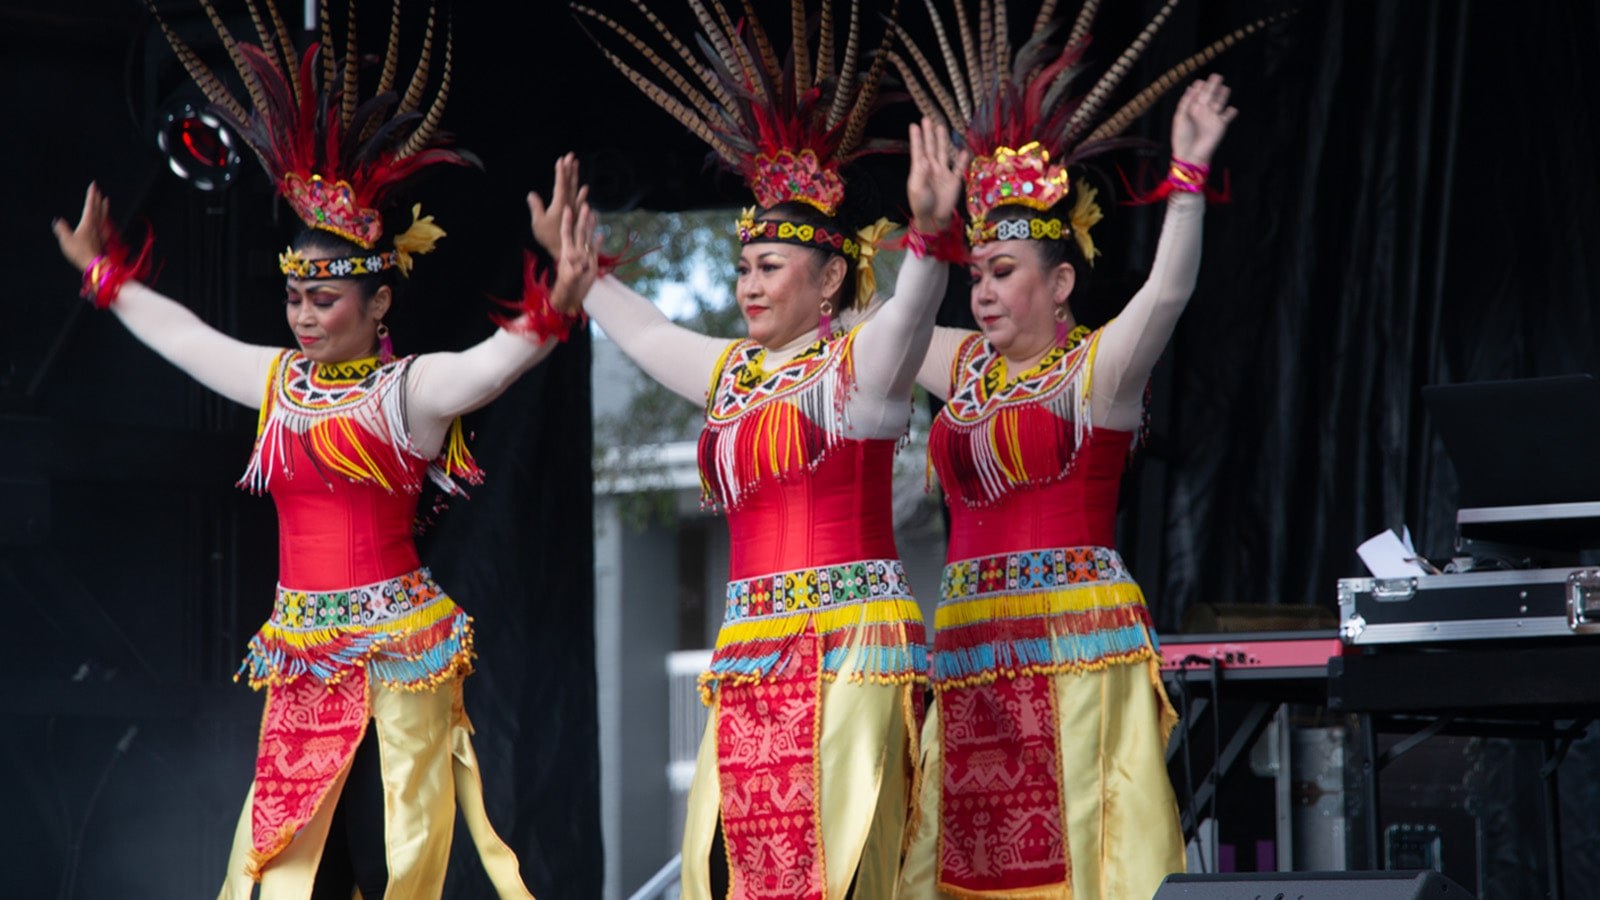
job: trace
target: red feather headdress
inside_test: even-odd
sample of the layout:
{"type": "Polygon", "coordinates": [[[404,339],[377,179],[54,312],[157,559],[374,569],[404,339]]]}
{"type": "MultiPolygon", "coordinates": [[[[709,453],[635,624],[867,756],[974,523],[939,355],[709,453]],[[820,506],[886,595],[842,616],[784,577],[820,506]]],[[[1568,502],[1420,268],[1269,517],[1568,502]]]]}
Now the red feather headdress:
{"type": "Polygon", "coordinates": [[[888,54],[921,112],[961,133],[974,156],[967,173],[968,236],[974,246],[999,237],[1058,238],[1070,232],[1091,261],[1097,255],[1087,229],[1101,217],[1091,189],[1082,190],[1068,223],[1055,219],[1025,223],[1004,233],[986,218],[996,206],[1019,205],[1040,211],[1049,210],[1067,196],[1071,185],[1066,167],[1105,152],[1142,142],[1121,136],[1128,126],[1151,108],[1158,99],[1201,66],[1272,20],[1264,19],[1238,29],[1171,68],[1111,115],[1102,115],[1112,95],[1179,1],[1167,0],[1130,45],[1086,92],[1071,94],[1074,79],[1079,78],[1099,0],[1085,0],[1063,45],[1052,47],[1056,0],[1044,0],[1034,20],[1028,41],[1012,51],[1005,0],[980,0],[976,38],[963,0],[952,0],[961,48],[958,54],[932,1],[926,0],[944,70],[943,76],[900,26],[895,27],[906,52],[888,54]]]}
{"type": "MultiPolygon", "coordinates": [[[[439,127],[451,79],[451,32],[446,22],[441,76],[430,101],[427,95],[434,51],[435,7],[430,5],[420,58],[402,94],[398,89],[400,0],[394,0],[385,55],[375,92],[365,100],[359,98],[360,55],[356,43],[356,1],[349,1],[343,59],[337,59],[327,3],[321,5],[321,39],[297,54],[274,0],[262,0],[265,16],[254,0],[245,0],[260,44],[236,41],[210,0],[198,0],[218,34],[247,94],[237,98],[159,15],[152,0],[147,1],[171,47],[216,111],[253,149],[277,189],[307,226],[335,234],[371,251],[383,237],[382,207],[395,190],[425,169],[440,164],[479,164],[470,153],[450,146],[450,138],[439,127]]],[[[395,251],[344,260],[308,261],[291,251],[281,259],[284,272],[306,277],[316,271],[313,263],[349,263],[361,271],[376,271],[394,264],[409,271],[411,253],[426,253],[443,233],[429,218],[416,215],[412,227],[394,239],[395,251]]]]}
{"type": "MultiPolygon", "coordinates": [[[[865,153],[898,149],[896,142],[864,139],[865,124],[876,103],[885,65],[882,52],[861,72],[861,0],[852,0],[843,54],[836,64],[835,29],[828,2],[821,3],[817,44],[814,56],[807,46],[807,14],[803,0],[790,0],[791,51],[782,63],[750,0],[741,0],[743,16],[737,23],[722,0],[687,0],[701,31],[696,36],[700,57],[670,32],[642,0],[629,0],[661,38],[673,61],[618,21],[586,5],[574,4],[573,11],[602,25],[625,41],[661,79],[655,81],[601,43],[600,50],[633,84],[707,144],[722,163],[742,176],[763,208],[786,202],[802,202],[832,216],[844,199],[845,187],[839,168],[865,153]]],[[[757,221],[752,209],[739,220],[741,241],[779,240],[824,248],[856,259],[862,250],[859,238],[792,222],[757,221]]],[[[886,49],[893,32],[885,32],[882,47],[886,49]]]]}

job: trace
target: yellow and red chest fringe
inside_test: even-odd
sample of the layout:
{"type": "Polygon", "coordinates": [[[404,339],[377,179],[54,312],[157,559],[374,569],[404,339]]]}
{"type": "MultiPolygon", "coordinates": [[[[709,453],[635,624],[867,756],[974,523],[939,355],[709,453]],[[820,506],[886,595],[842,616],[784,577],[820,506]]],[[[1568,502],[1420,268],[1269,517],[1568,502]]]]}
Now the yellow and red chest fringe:
{"type": "Polygon", "coordinates": [[[731,343],[716,367],[707,400],[705,424],[698,451],[704,502],[731,510],[765,480],[811,471],[847,438],[846,400],[854,384],[852,353],[855,330],[812,344],[791,360],[769,372],[762,366],[766,351],[759,343],[747,339],[731,343]]]}
{"type": "Polygon", "coordinates": [[[1151,660],[1158,649],[1144,598],[1115,550],[1099,546],[1026,551],[959,561],[946,566],[936,618],[933,684],[941,721],[941,750],[938,879],[940,890],[960,896],[1070,897],[1071,876],[1055,676],[1151,660]]]}
{"type": "Polygon", "coordinates": [[[929,440],[929,464],[947,495],[970,507],[993,505],[1008,492],[1061,480],[1071,472],[1078,453],[1092,429],[1090,388],[1099,332],[1090,334],[1080,326],[1068,348],[1055,348],[1037,366],[1014,379],[1008,379],[1005,358],[979,334],[972,335],[961,344],[952,367],[950,397],[932,425],[929,440]]]}
{"type": "MultiPolygon", "coordinates": [[[[289,442],[297,440],[323,480],[331,484],[335,478],[377,486],[383,490],[415,493],[421,489],[419,456],[411,442],[406,419],[406,381],[414,355],[383,364],[373,358],[338,364],[318,364],[296,351],[280,352],[271,368],[260,412],[257,437],[248,466],[238,485],[257,493],[268,489],[274,476],[294,478],[294,457],[289,442]]],[[[462,493],[457,477],[475,485],[483,476],[467,449],[459,418],[452,423],[441,456],[427,465],[427,476],[448,494],[462,493]]]]}

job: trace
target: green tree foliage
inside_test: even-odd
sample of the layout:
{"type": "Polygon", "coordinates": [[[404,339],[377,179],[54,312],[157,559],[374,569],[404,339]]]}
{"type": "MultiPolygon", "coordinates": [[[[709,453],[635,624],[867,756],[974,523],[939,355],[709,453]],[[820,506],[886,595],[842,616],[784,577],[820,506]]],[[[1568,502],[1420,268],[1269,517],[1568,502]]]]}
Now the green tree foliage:
{"type": "MultiPolygon", "coordinates": [[[[614,252],[628,235],[631,255],[643,254],[636,260],[618,269],[617,276],[645,297],[658,298],[665,290],[684,291],[690,312],[676,317],[680,324],[699,333],[732,339],[744,335],[744,325],[732,295],[739,244],[732,224],[738,213],[730,209],[665,213],[638,211],[608,216],[605,223],[611,237],[607,246],[614,252]]],[[[596,418],[595,473],[600,485],[624,480],[645,486],[617,497],[623,519],[641,529],[652,520],[669,521],[676,515],[675,495],[667,482],[667,472],[650,449],[664,444],[695,439],[704,411],[664,388],[624,359],[636,388],[623,412],[596,418]]]]}

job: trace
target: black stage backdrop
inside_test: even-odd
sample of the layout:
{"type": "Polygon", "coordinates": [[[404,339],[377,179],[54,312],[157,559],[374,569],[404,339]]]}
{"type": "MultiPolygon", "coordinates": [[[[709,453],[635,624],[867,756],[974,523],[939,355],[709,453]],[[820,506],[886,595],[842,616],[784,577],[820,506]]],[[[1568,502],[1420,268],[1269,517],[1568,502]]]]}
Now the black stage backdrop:
{"type": "MultiPolygon", "coordinates": [[[[1499,5],[1467,0],[1301,3],[1299,15],[1221,61],[1242,112],[1217,161],[1232,173],[1233,203],[1210,210],[1200,285],[1154,382],[1151,443],[1126,484],[1122,543],[1165,629],[1201,602],[1333,603],[1334,580],[1359,571],[1354,545],[1381,528],[1408,521],[1428,555],[1448,553],[1455,479],[1419,406],[1426,383],[1600,370],[1594,266],[1600,21],[1592,4],[1499,5]]],[[[90,177],[108,188],[119,216],[154,223],[167,264],[158,285],[246,340],[282,342],[273,255],[288,231],[249,159],[241,183],[221,198],[194,193],[165,171],[148,138],[153,109],[183,81],[138,4],[119,0],[0,1],[0,74],[13,110],[0,159],[8,183],[0,239],[7,277],[0,291],[0,582],[13,615],[0,650],[0,745],[12,782],[0,857],[15,896],[209,896],[248,777],[258,700],[227,682],[245,638],[267,612],[275,565],[270,505],[230,490],[248,447],[252,416],[205,396],[104,316],[86,312],[45,228],[51,216],[75,214],[90,177]]],[[[480,672],[467,687],[494,816],[540,897],[596,897],[600,891],[592,617],[587,340],[579,337],[471,422],[489,482],[442,517],[423,555],[479,621],[480,672]]],[[[438,257],[427,260],[393,327],[403,352],[462,347],[488,333],[486,292],[510,296],[526,225],[520,194],[545,184],[557,153],[580,151],[603,204],[668,209],[739,202],[736,184],[705,169],[702,149],[602,64],[561,4],[455,4],[455,82],[446,124],[486,161],[486,171],[442,173],[417,192],[451,232],[438,257]]],[[[1101,319],[1144,278],[1159,222],[1158,210],[1117,210],[1096,237],[1107,251],[1083,315],[1101,319]]],[[[1528,897],[1537,881],[1506,797],[1535,790],[1502,768],[1480,779],[1498,859],[1481,896],[1528,897]]],[[[1188,48],[1285,5],[1256,0],[1191,0],[1181,4],[1142,70],[1146,80],[1188,48]]],[[[1596,759],[1593,740],[1574,748],[1565,777],[1569,848],[1591,841],[1596,759]]],[[[1158,3],[1106,4],[1095,55],[1109,59],[1158,3]]],[[[1591,854],[1568,854],[1569,891],[1586,896],[1600,883],[1591,854]]],[[[477,866],[459,859],[448,896],[482,896],[477,866]]],[[[188,1],[161,7],[199,40],[203,22],[188,1]]],[[[653,4],[679,33],[688,33],[681,3],[653,4]]],[[[1164,141],[1170,101],[1149,118],[1146,134],[1164,141]]],[[[384,3],[370,4],[362,28],[382,28],[384,3]]],[[[919,4],[901,4],[914,31],[925,21],[919,4]]],[[[878,165],[885,191],[899,191],[892,165],[878,165]]]]}
{"type": "MultiPolygon", "coordinates": [[[[1519,15],[1493,3],[1437,2],[1306,4],[1282,42],[1268,42],[1255,71],[1234,69],[1242,115],[1222,151],[1235,176],[1235,203],[1210,210],[1200,285],[1177,333],[1158,457],[1169,463],[1158,591],[1162,624],[1170,628],[1193,602],[1244,601],[1332,604],[1335,579],[1361,571],[1353,549],[1380,528],[1409,523],[1426,555],[1448,557],[1454,528],[1454,475],[1423,413],[1418,389],[1433,383],[1600,371],[1597,301],[1595,131],[1600,125],[1600,99],[1591,87],[1600,71],[1600,22],[1594,4],[1553,4],[1519,15]]],[[[1243,18],[1254,4],[1208,4],[1205,18],[1243,18]]]]}
{"type": "MultiPolygon", "coordinates": [[[[8,182],[0,240],[10,278],[3,289],[0,442],[5,527],[0,530],[0,587],[15,609],[0,656],[0,753],[13,784],[0,834],[6,897],[214,897],[251,770],[261,699],[230,679],[249,635],[270,611],[276,564],[276,529],[270,501],[235,490],[255,426],[254,412],[212,398],[138,343],[112,318],[85,308],[47,230],[52,215],[76,216],[88,180],[99,179],[119,220],[151,223],[164,266],[156,284],[223,329],[250,341],[282,345],[287,337],[275,260],[293,223],[248,155],[239,182],[225,194],[201,194],[169,173],[149,137],[153,110],[182,88],[183,76],[139,2],[66,0],[58,3],[0,3],[0,79],[18,105],[2,142],[8,182]]],[[[601,893],[591,534],[589,341],[582,332],[467,423],[488,481],[443,513],[421,542],[424,563],[475,618],[479,659],[465,690],[492,820],[520,858],[525,880],[540,898],[593,898],[601,893]]],[[[568,139],[557,116],[532,116],[547,82],[528,78],[529,47],[571,46],[579,35],[556,7],[502,11],[468,3],[455,9],[454,95],[444,122],[486,161],[487,174],[463,168],[432,175],[414,194],[450,233],[436,254],[422,260],[390,323],[400,353],[464,348],[492,333],[490,296],[516,297],[528,221],[521,193],[538,184],[568,139]]],[[[458,829],[446,897],[475,898],[491,894],[464,830],[458,829]]],[[[206,53],[216,51],[197,3],[162,3],[163,13],[206,53]]],[[[369,46],[381,47],[389,2],[363,4],[369,46]]],[[[405,4],[407,50],[413,59],[426,4],[405,4]]],[[[249,33],[244,3],[222,2],[236,33],[249,33]]],[[[293,24],[301,3],[280,3],[293,24]]]]}

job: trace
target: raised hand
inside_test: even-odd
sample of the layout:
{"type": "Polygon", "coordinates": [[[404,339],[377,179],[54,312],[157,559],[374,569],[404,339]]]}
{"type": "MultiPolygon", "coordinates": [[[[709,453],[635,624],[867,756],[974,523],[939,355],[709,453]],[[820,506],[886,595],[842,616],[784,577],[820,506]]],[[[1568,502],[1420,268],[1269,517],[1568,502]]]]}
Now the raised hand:
{"type": "Polygon", "coordinates": [[[1236,108],[1228,105],[1230,90],[1224,83],[1221,75],[1213,74],[1209,78],[1193,82],[1181,97],[1174,116],[1171,140],[1172,157],[1203,166],[1209,166],[1213,154],[1238,112],[1236,108]]]}
{"type": "Polygon", "coordinates": [[[581,311],[583,302],[598,274],[598,250],[599,246],[598,217],[579,193],[575,206],[569,205],[561,209],[558,228],[558,251],[555,255],[557,266],[555,283],[551,290],[550,301],[552,307],[564,315],[574,315],[581,311]]]}
{"type": "Polygon", "coordinates": [[[527,196],[532,232],[535,239],[552,257],[557,257],[561,251],[562,213],[569,208],[586,203],[588,188],[579,184],[579,165],[574,153],[568,153],[557,160],[551,198],[548,208],[538,193],[530,192],[527,196]]]}
{"type": "Polygon", "coordinates": [[[964,188],[964,173],[972,155],[966,150],[955,151],[947,128],[925,116],[920,123],[911,124],[909,131],[911,165],[907,183],[907,198],[915,229],[927,233],[941,232],[948,226],[964,188]]]}
{"type": "Polygon", "coordinates": [[[86,192],[84,205],[79,221],[75,227],[60,218],[53,219],[52,228],[64,257],[81,272],[87,270],[104,248],[103,236],[109,220],[109,201],[95,184],[91,183],[86,192]]]}

